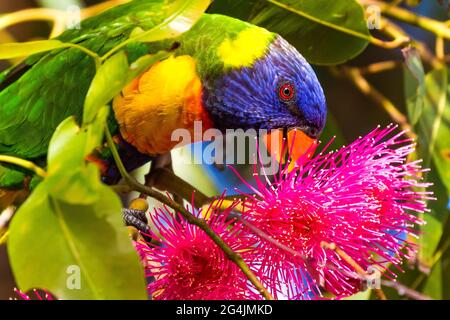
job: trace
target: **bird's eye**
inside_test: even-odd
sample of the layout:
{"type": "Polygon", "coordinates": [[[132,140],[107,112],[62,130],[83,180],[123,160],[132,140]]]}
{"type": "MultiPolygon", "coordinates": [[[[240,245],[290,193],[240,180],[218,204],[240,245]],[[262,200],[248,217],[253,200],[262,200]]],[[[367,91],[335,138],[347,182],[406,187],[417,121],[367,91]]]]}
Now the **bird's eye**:
{"type": "Polygon", "coordinates": [[[279,88],[279,95],[280,99],[287,102],[292,100],[295,96],[295,89],[293,85],[289,82],[285,82],[281,84],[279,88]]]}

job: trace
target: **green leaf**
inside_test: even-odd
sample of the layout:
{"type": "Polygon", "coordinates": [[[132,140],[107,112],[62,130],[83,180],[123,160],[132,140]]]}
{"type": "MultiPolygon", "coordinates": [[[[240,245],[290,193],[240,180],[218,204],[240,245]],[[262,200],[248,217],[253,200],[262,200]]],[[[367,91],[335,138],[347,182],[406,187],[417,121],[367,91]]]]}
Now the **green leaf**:
{"type": "Polygon", "coordinates": [[[231,14],[240,18],[247,17],[248,21],[268,29],[281,35],[298,49],[310,63],[321,65],[333,65],[345,62],[355,57],[365,49],[371,39],[363,9],[356,0],[341,0],[337,1],[321,0],[279,0],[249,1],[255,5],[251,7],[247,1],[216,0],[217,4],[213,5],[210,12],[231,14]]]}
{"type": "Polygon", "coordinates": [[[56,172],[69,170],[84,165],[86,157],[91,154],[93,150],[101,144],[103,140],[103,132],[108,115],[108,107],[103,106],[98,112],[91,125],[80,128],[73,117],[68,118],[61,123],[55,131],[49,145],[47,158],[48,162],[48,173],[51,175],[56,172]]]}
{"type": "Polygon", "coordinates": [[[90,205],[97,201],[100,196],[99,191],[101,187],[100,173],[95,164],[90,163],[85,167],[78,167],[70,170],[70,173],[52,175],[47,180],[47,188],[50,195],[56,199],[72,204],[86,205],[90,205]]]}
{"type": "Polygon", "coordinates": [[[52,137],[48,154],[48,176],[38,186],[16,214],[10,227],[10,235],[8,241],[8,251],[15,278],[22,292],[37,288],[46,289],[61,299],[146,299],[145,278],[142,266],[122,220],[121,201],[111,189],[101,183],[99,170],[94,164],[85,162],[85,157],[91,153],[94,148],[101,144],[108,114],[108,108],[104,107],[99,110],[91,123],[80,128],[72,117],[62,122],[52,137]]]}
{"type": "Polygon", "coordinates": [[[56,130],[51,140],[48,153],[48,171],[49,177],[47,182],[49,193],[54,197],[67,203],[89,205],[98,199],[98,190],[100,186],[100,175],[97,168],[92,164],[86,165],[86,157],[91,154],[94,149],[101,144],[103,137],[103,132],[108,114],[108,107],[103,107],[98,113],[93,123],[83,129],[79,128],[73,117],[67,119],[61,123],[56,130]]]}
{"type": "Polygon", "coordinates": [[[433,186],[428,189],[434,192],[434,196],[437,200],[433,201],[429,201],[428,206],[431,211],[422,216],[426,224],[421,227],[421,233],[419,240],[420,247],[419,248],[419,264],[422,271],[429,272],[435,262],[434,259],[435,253],[442,238],[445,222],[448,217],[447,205],[448,203],[448,193],[441,180],[435,166],[431,165],[431,171],[427,176],[427,181],[433,183],[433,186]]]}
{"type": "Polygon", "coordinates": [[[427,91],[426,96],[426,101],[424,109],[424,113],[421,119],[421,123],[422,131],[428,144],[428,148],[426,148],[426,152],[432,156],[439,173],[441,179],[450,194],[450,85],[448,69],[445,69],[434,71],[427,75],[426,82],[427,91]]]}
{"type": "Polygon", "coordinates": [[[48,192],[48,184],[47,179],[39,186],[17,213],[11,224],[8,242],[8,251],[12,268],[19,287],[22,291],[38,288],[47,289],[59,299],[146,299],[145,278],[138,256],[124,227],[121,216],[121,203],[117,196],[106,186],[100,186],[98,201],[88,206],[69,204],[54,198],[48,192]],[[78,273],[80,288],[77,287],[78,273]]]}
{"type": "Polygon", "coordinates": [[[154,42],[177,37],[191,29],[193,25],[197,22],[209,6],[211,4],[211,0],[192,0],[188,1],[182,0],[176,0],[169,4],[170,5],[168,16],[163,22],[149,30],[145,31],[138,27],[133,30],[128,40],[121,43],[115,47],[102,57],[102,59],[108,58],[113,54],[129,44],[135,42],[154,42]]]}
{"type": "Polygon", "coordinates": [[[84,109],[83,122],[85,124],[90,123],[95,117],[100,108],[108,104],[127,84],[127,76],[129,68],[127,58],[124,51],[119,52],[105,61],[105,62],[98,70],[92,82],[86,97],[84,109]]]}
{"type": "Polygon", "coordinates": [[[443,298],[449,301],[450,297],[450,220],[447,220],[446,228],[445,228],[443,240],[444,240],[439,250],[442,252],[439,262],[442,267],[442,271],[443,279],[442,277],[443,289],[443,298]]]}
{"type": "Polygon", "coordinates": [[[429,203],[431,210],[430,214],[425,214],[423,217],[427,224],[422,227],[423,234],[420,239],[420,251],[419,260],[422,268],[426,270],[432,267],[435,252],[443,233],[443,226],[448,216],[447,209],[447,203],[450,191],[450,101],[449,96],[450,92],[449,79],[449,74],[447,68],[443,68],[438,70],[434,70],[425,76],[423,93],[417,91],[416,97],[408,96],[412,99],[408,102],[413,105],[417,104],[414,99],[423,99],[423,109],[415,126],[415,130],[418,135],[418,157],[424,159],[424,167],[432,167],[433,171],[427,175],[427,181],[433,182],[432,190],[437,200],[429,203]]]}
{"type": "Polygon", "coordinates": [[[404,78],[405,92],[408,115],[412,125],[416,125],[423,111],[425,95],[425,71],[418,50],[411,47],[402,51],[404,55],[406,67],[404,70],[404,78]]]}
{"type": "Polygon", "coordinates": [[[372,292],[373,291],[369,289],[365,291],[361,291],[356,294],[353,295],[349,297],[344,298],[344,300],[369,300],[372,292]]]}
{"type": "Polygon", "coordinates": [[[91,124],[87,126],[86,131],[86,135],[87,135],[86,139],[85,156],[90,155],[94,149],[101,145],[104,140],[104,134],[110,110],[110,106],[102,106],[98,112],[94,120],[91,124]]]}
{"type": "Polygon", "coordinates": [[[10,59],[27,56],[38,53],[71,46],[70,44],[67,44],[57,40],[44,40],[40,41],[34,41],[22,43],[14,43],[0,44],[0,60],[6,59],[10,59]]]}
{"type": "Polygon", "coordinates": [[[214,0],[211,6],[208,10],[208,13],[218,13],[236,18],[240,20],[248,20],[250,17],[258,2],[262,2],[259,0],[214,0]]]}
{"type": "Polygon", "coordinates": [[[211,0],[193,0],[189,1],[181,0],[177,0],[171,4],[171,12],[166,20],[161,23],[150,30],[137,34],[131,39],[135,41],[138,40],[144,42],[154,42],[166,39],[177,37],[191,29],[192,26],[196,23],[211,4],[211,0]]]}
{"type": "Polygon", "coordinates": [[[432,270],[426,281],[422,291],[424,294],[432,298],[437,300],[441,300],[443,295],[443,290],[442,275],[443,277],[441,263],[437,263],[432,270]]]}
{"type": "Polygon", "coordinates": [[[85,146],[85,142],[80,133],[80,129],[77,124],[74,117],[70,117],[62,122],[55,131],[50,142],[47,156],[48,164],[48,172],[50,175],[54,173],[62,170],[81,166],[84,160],[85,154],[84,150],[85,146]]]}

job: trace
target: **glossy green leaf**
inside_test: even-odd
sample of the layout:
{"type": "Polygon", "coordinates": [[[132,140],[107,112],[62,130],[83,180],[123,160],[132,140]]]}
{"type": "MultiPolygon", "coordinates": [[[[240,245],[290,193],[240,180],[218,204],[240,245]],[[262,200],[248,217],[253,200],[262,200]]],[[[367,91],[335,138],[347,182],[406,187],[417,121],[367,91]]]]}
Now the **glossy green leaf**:
{"type": "Polygon", "coordinates": [[[94,120],[91,124],[87,126],[85,131],[87,136],[86,139],[85,154],[86,156],[92,153],[93,150],[99,146],[100,146],[103,141],[105,128],[110,110],[110,106],[102,106],[98,112],[94,120]]]}
{"type": "Polygon", "coordinates": [[[427,175],[426,179],[434,185],[428,189],[434,192],[434,196],[437,200],[428,202],[428,206],[431,211],[422,216],[426,224],[421,227],[421,231],[422,233],[419,239],[419,262],[421,270],[430,273],[432,265],[435,263],[434,259],[436,250],[443,236],[444,224],[449,214],[447,209],[448,199],[448,193],[440,178],[436,168],[432,163],[431,168],[431,172],[427,175]]]}
{"type": "Polygon", "coordinates": [[[256,6],[256,4],[261,2],[261,0],[214,0],[210,8],[208,9],[208,13],[218,13],[236,18],[242,20],[249,20],[256,6]]]}
{"type": "Polygon", "coordinates": [[[372,292],[373,291],[369,289],[369,290],[358,292],[358,293],[348,297],[344,298],[344,300],[369,300],[372,292]]]}
{"type": "Polygon", "coordinates": [[[447,67],[440,70],[435,70],[428,74],[425,79],[425,83],[426,89],[424,111],[422,116],[418,125],[418,131],[421,144],[421,149],[424,155],[433,158],[443,182],[449,191],[450,189],[450,86],[449,73],[447,67]]]}
{"type": "MultiPolygon", "coordinates": [[[[443,277],[442,280],[443,294],[443,298],[450,301],[450,219],[447,219],[446,227],[444,231],[444,235],[442,245],[439,249],[442,253],[439,261],[442,267],[442,273],[443,277]]],[[[450,216],[450,209],[448,213],[450,216]]]]}
{"type": "Polygon", "coordinates": [[[437,247],[443,234],[443,225],[447,217],[447,205],[450,189],[450,101],[449,73],[447,69],[445,68],[439,70],[435,70],[426,75],[424,79],[423,92],[416,85],[416,92],[410,89],[406,85],[406,93],[408,100],[408,105],[415,107],[418,103],[417,100],[422,100],[423,108],[415,126],[415,130],[418,135],[418,156],[424,160],[424,167],[432,167],[432,172],[426,175],[427,181],[432,182],[434,185],[430,188],[433,192],[438,201],[431,201],[429,205],[431,209],[430,213],[423,216],[427,224],[422,227],[423,234],[420,238],[420,253],[419,258],[422,269],[429,269],[433,262],[433,258],[437,247]]]}
{"type": "Polygon", "coordinates": [[[77,124],[75,118],[71,117],[62,122],[55,131],[50,142],[47,156],[48,162],[48,172],[50,175],[62,170],[81,166],[86,155],[84,151],[85,145],[85,137],[82,135],[81,130],[77,124]]]}
{"type": "Polygon", "coordinates": [[[85,162],[85,157],[102,142],[103,132],[109,109],[103,106],[90,124],[80,128],[73,118],[68,118],[60,124],[51,140],[48,156],[48,176],[38,186],[16,214],[11,225],[8,243],[8,253],[16,280],[21,290],[26,291],[33,288],[47,289],[61,299],[146,299],[145,278],[139,258],[123,224],[121,209],[121,201],[111,189],[100,182],[100,173],[95,164],[85,162]]]}
{"type": "Polygon", "coordinates": [[[43,40],[41,41],[34,41],[22,43],[14,43],[0,44],[0,60],[6,59],[10,59],[27,56],[38,53],[52,50],[62,48],[69,47],[70,45],[57,40],[43,40]]]}
{"type": "Polygon", "coordinates": [[[102,143],[103,139],[104,128],[108,115],[108,107],[103,106],[97,113],[92,124],[83,128],[80,128],[73,117],[68,118],[61,123],[55,131],[50,142],[47,158],[48,162],[48,171],[50,175],[61,170],[69,170],[81,166],[85,163],[85,158],[92,153],[92,151],[102,143]]]}
{"type": "Polygon", "coordinates": [[[443,294],[442,271],[442,267],[440,262],[438,262],[433,268],[430,274],[427,278],[423,288],[422,292],[433,299],[437,299],[438,300],[442,299],[443,294]]]}
{"type": "Polygon", "coordinates": [[[105,63],[98,69],[87,94],[85,102],[83,119],[83,123],[90,123],[95,117],[100,108],[108,104],[123,88],[127,83],[127,76],[129,67],[126,55],[124,51],[121,51],[105,61],[105,63]]]}
{"type": "Polygon", "coordinates": [[[100,187],[100,175],[97,168],[92,164],[86,164],[86,157],[91,154],[93,150],[101,144],[103,140],[103,134],[108,114],[108,107],[102,107],[92,123],[84,128],[80,128],[73,117],[67,119],[61,123],[56,130],[51,140],[48,152],[48,171],[49,177],[47,182],[49,193],[55,198],[73,204],[80,204],[87,205],[92,203],[98,199],[98,190],[100,187]]]}
{"type": "Polygon", "coordinates": [[[145,278],[138,256],[124,227],[121,216],[121,203],[117,196],[107,186],[101,186],[99,200],[88,206],[67,204],[52,197],[47,190],[48,185],[47,180],[40,184],[33,194],[18,211],[11,225],[8,243],[8,251],[12,268],[19,287],[23,292],[35,288],[45,288],[60,299],[146,299],[145,278]]]}
{"type": "Polygon", "coordinates": [[[166,20],[165,20],[160,24],[149,30],[135,35],[132,40],[136,40],[144,42],[154,42],[170,38],[174,38],[191,29],[192,26],[196,23],[211,4],[211,0],[193,0],[189,1],[181,0],[176,0],[171,5],[171,12],[166,20]]]}
{"type": "Polygon", "coordinates": [[[416,125],[423,111],[425,101],[425,72],[418,50],[411,47],[404,50],[403,51],[406,67],[404,70],[404,84],[408,116],[412,125],[416,125]]]}
{"type": "Polygon", "coordinates": [[[238,1],[224,0],[217,0],[210,12],[223,13],[246,19],[251,22],[266,28],[283,36],[301,52],[310,63],[322,65],[332,65],[342,63],[353,58],[363,51],[369,43],[370,35],[361,5],[356,0],[342,0],[338,1],[320,0],[281,0],[249,1],[243,0],[238,1]]]}
{"type": "Polygon", "coordinates": [[[50,195],[56,199],[72,204],[87,205],[91,205],[98,200],[100,196],[99,191],[102,185],[101,182],[99,169],[94,163],[89,163],[85,166],[82,166],[69,169],[67,173],[62,172],[62,173],[50,176],[47,179],[47,188],[50,195]]]}

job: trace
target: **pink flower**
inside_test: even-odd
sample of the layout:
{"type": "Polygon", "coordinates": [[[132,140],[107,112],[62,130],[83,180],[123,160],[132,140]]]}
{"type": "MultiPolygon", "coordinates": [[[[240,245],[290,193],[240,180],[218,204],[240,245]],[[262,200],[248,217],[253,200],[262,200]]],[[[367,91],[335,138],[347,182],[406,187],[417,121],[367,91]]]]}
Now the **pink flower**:
{"type": "MultiPolygon", "coordinates": [[[[176,220],[170,217],[169,210],[158,210],[152,218],[153,225],[158,229],[159,234],[155,233],[151,235],[159,244],[136,243],[137,249],[143,259],[148,278],[154,278],[148,285],[149,294],[158,300],[232,300],[261,299],[260,295],[254,289],[238,266],[228,259],[224,252],[211,240],[207,234],[196,226],[188,224],[181,216],[176,220]]],[[[203,216],[209,217],[208,224],[233,250],[247,260],[252,260],[252,247],[255,239],[232,227],[232,221],[227,221],[231,208],[223,212],[217,207],[207,209],[203,216]]],[[[201,216],[202,212],[196,212],[195,215],[201,216]]]]}
{"type": "Polygon", "coordinates": [[[271,183],[266,176],[264,182],[257,176],[256,187],[249,186],[256,195],[249,197],[244,206],[242,230],[260,230],[265,236],[260,238],[257,248],[260,254],[257,265],[257,272],[265,274],[264,281],[268,287],[291,298],[321,298],[323,289],[339,297],[350,295],[361,290],[364,278],[334,250],[330,249],[327,244],[337,247],[348,255],[365,270],[379,268],[388,277],[396,277],[387,268],[389,262],[397,266],[417,248],[406,237],[416,235],[415,226],[423,222],[413,214],[427,211],[425,200],[431,199],[431,193],[423,191],[430,185],[421,181],[422,168],[419,161],[407,163],[407,157],[414,152],[414,145],[411,140],[403,138],[403,133],[392,135],[396,127],[391,126],[385,129],[377,128],[366,136],[337,151],[326,154],[321,153],[311,160],[304,158],[299,160],[295,169],[289,172],[288,165],[271,183]]]}
{"type": "Polygon", "coordinates": [[[34,296],[31,296],[15,288],[14,291],[19,298],[19,300],[46,300],[50,301],[51,300],[55,300],[51,294],[44,290],[41,291],[41,292],[37,290],[32,290],[32,292],[34,296]]]}

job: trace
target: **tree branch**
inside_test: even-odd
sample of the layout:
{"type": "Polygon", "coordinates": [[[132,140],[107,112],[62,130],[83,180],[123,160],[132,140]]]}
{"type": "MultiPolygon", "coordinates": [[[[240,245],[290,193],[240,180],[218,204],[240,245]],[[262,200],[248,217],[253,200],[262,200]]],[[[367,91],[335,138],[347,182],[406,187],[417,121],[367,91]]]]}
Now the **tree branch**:
{"type": "Polygon", "coordinates": [[[202,230],[222,249],[226,256],[238,266],[265,299],[269,300],[273,300],[272,296],[248,266],[240,255],[236,253],[212,230],[204,219],[197,218],[188,211],[181,205],[159,192],[153,189],[141,184],[135,179],[128,174],[116,148],[108,128],[106,127],[105,132],[109,148],[111,149],[114,159],[123,178],[128,185],[136,191],[147,195],[157,200],[171,208],[182,215],[187,222],[198,227],[202,230]]]}
{"type": "Polygon", "coordinates": [[[394,289],[397,290],[397,291],[399,295],[403,295],[416,300],[433,300],[432,298],[426,295],[420,293],[412,289],[407,287],[402,284],[397,282],[391,281],[382,280],[381,282],[383,286],[389,287],[394,289]]]}
{"type": "Polygon", "coordinates": [[[178,196],[189,201],[194,196],[194,205],[197,207],[201,207],[205,204],[211,202],[209,197],[208,197],[190,184],[176,175],[171,171],[165,168],[160,168],[153,171],[148,175],[149,183],[155,188],[162,191],[166,191],[170,193],[178,196]]]}
{"type": "Polygon", "coordinates": [[[12,164],[23,168],[31,171],[43,178],[47,177],[47,173],[41,168],[33,163],[33,162],[14,157],[8,156],[0,155],[0,162],[2,162],[12,164]]]}

